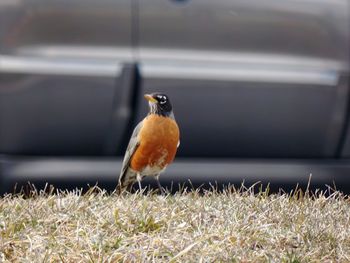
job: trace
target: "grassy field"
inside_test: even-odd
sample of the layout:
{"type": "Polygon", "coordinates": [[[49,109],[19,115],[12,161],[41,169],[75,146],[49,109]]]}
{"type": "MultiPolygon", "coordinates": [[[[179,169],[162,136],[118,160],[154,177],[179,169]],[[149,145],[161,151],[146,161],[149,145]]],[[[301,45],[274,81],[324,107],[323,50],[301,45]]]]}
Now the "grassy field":
{"type": "Polygon", "coordinates": [[[236,190],[232,188],[221,193],[211,191],[201,194],[194,192],[163,196],[152,194],[131,194],[120,196],[97,190],[84,194],[78,191],[73,192],[44,194],[35,193],[29,198],[9,195],[0,199],[0,262],[230,262],[350,262],[350,206],[349,199],[337,192],[330,195],[319,193],[314,195],[304,194],[300,191],[293,194],[278,194],[268,195],[266,190],[255,194],[249,189],[236,190]]]}

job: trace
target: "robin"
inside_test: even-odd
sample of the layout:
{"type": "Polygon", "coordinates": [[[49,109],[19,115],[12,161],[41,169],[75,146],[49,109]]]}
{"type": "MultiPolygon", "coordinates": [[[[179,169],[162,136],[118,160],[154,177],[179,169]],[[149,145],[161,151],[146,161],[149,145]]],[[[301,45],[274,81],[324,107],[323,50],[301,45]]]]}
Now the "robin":
{"type": "Polygon", "coordinates": [[[124,158],[118,184],[118,192],[120,193],[131,189],[132,185],[137,181],[141,191],[141,180],[147,176],[153,176],[156,180],[159,190],[163,193],[159,180],[159,176],[174,159],[177,149],[180,143],[179,138],[179,129],[175,119],[171,104],[168,96],[160,93],[144,94],[144,97],[148,100],[149,106],[149,113],[135,128],[130,139],[124,158]]]}

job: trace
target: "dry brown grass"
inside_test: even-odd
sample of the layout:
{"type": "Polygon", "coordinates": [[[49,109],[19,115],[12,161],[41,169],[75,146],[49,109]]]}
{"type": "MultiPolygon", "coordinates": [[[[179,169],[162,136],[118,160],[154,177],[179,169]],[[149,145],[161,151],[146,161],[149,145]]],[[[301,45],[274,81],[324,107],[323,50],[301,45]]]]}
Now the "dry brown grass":
{"type": "Polygon", "coordinates": [[[238,190],[230,189],[221,194],[213,191],[200,194],[193,192],[163,196],[152,194],[131,194],[119,196],[102,191],[83,194],[79,191],[51,194],[35,194],[30,198],[9,195],[0,199],[0,262],[163,262],[344,262],[350,262],[350,208],[349,199],[336,192],[327,197],[321,193],[316,196],[297,194],[278,194],[268,195],[266,191],[255,194],[249,190],[238,190]]]}

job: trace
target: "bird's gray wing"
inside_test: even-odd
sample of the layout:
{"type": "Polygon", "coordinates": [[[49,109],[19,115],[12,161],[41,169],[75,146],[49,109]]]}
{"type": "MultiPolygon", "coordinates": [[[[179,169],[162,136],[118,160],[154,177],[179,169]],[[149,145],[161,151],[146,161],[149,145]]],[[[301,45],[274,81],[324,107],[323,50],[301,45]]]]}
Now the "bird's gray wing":
{"type": "MultiPolygon", "coordinates": [[[[122,167],[119,178],[118,182],[119,190],[120,192],[129,186],[131,180],[132,182],[134,178],[126,178],[131,176],[129,169],[131,158],[135,152],[139,145],[138,136],[139,132],[142,128],[143,122],[140,122],[135,128],[130,139],[129,143],[124,156],[122,167]]],[[[133,175],[136,179],[136,175],[137,174],[133,175]]]]}

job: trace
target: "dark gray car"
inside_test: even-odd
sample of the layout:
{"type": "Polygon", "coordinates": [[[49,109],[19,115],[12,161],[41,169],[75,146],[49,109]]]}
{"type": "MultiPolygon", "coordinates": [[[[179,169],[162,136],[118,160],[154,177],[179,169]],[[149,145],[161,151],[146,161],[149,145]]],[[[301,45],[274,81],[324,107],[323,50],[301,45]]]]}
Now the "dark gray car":
{"type": "Polygon", "coordinates": [[[141,98],[144,93],[162,91],[170,96],[181,131],[181,144],[176,162],[161,179],[165,182],[191,180],[198,183],[210,181],[227,182],[253,181],[274,182],[280,186],[306,182],[311,172],[316,184],[322,185],[336,180],[338,186],[347,186],[350,166],[346,158],[350,157],[350,139],[348,130],[350,19],[349,0],[284,0],[190,0],[186,1],[156,0],[103,0],[97,1],[45,0],[3,0],[0,4],[0,155],[2,191],[10,191],[15,182],[52,182],[57,184],[78,185],[98,181],[103,185],[115,185],[119,173],[120,161],[133,128],[146,113],[146,102],[141,98]]]}

